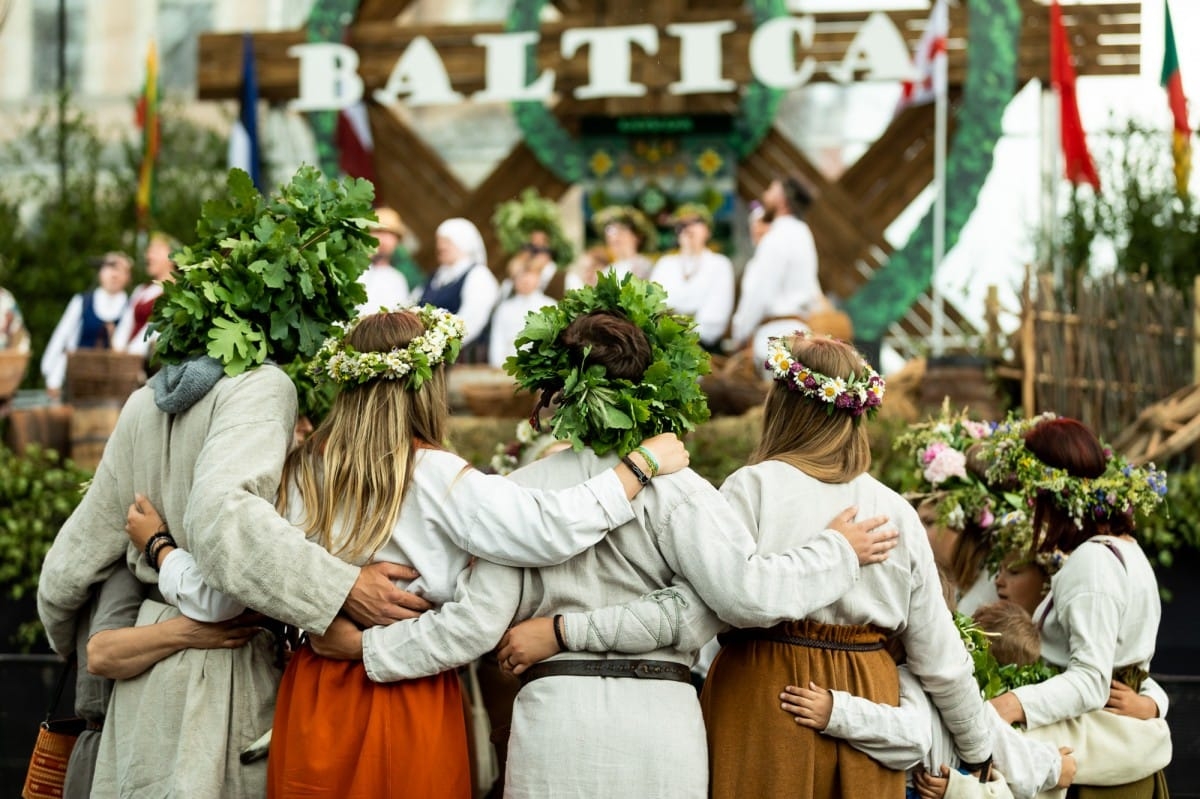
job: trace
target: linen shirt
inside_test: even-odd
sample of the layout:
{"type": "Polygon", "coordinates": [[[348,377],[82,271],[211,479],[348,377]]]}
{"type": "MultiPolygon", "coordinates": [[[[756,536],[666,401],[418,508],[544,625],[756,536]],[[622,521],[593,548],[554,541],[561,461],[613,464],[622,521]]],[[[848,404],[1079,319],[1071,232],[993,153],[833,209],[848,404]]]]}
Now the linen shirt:
{"type": "Polygon", "coordinates": [[[381,308],[391,310],[407,304],[410,293],[410,288],[404,274],[389,264],[378,265],[372,264],[358,279],[366,291],[366,301],[357,308],[358,315],[365,315],[379,312],[381,308]]]}
{"type": "MultiPolygon", "coordinates": [[[[463,320],[465,327],[463,342],[464,346],[472,342],[484,332],[499,295],[499,283],[486,265],[469,260],[462,260],[452,265],[438,267],[430,280],[433,287],[440,287],[453,282],[467,273],[467,277],[462,287],[460,306],[456,314],[463,320]]],[[[412,302],[419,301],[422,290],[419,286],[413,294],[412,302]]]]}
{"type": "Polygon", "coordinates": [[[775,219],[759,244],[754,256],[747,264],[742,276],[740,301],[732,319],[732,338],[740,344],[748,341],[763,321],[775,317],[796,317],[811,311],[823,296],[819,282],[817,252],[811,231],[806,223],[792,216],[785,216],[775,219]]]}
{"type": "Polygon", "coordinates": [[[133,329],[136,323],[135,312],[140,303],[155,301],[164,292],[161,283],[152,282],[137,286],[132,292],[128,303],[117,324],[113,334],[112,345],[114,350],[145,356],[149,351],[152,340],[147,324],[140,329],[133,329]]]}
{"type": "Polygon", "coordinates": [[[1113,670],[1133,665],[1149,671],[1162,611],[1156,578],[1141,548],[1133,541],[1098,535],[1078,547],[1051,581],[1051,592],[1034,613],[1042,628],[1042,658],[1065,671],[1040,684],[1016,688],[1014,692],[1024,709],[1028,728],[1034,728],[1101,708],[1107,703],[1113,670]],[[1103,542],[1109,543],[1121,553],[1124,563],[1103,542]]]}
{"type": "Polygon", "coordinates": [[[728,257],[706,250],[695,256],[679,254],[665,255],[657,261],[650,277],[666,290],[668,304],[677,312],[695,319],[700,339],[707,346],[718,344],[726,329],[733,309],[735,286],[733,267],[728,257]]]}
{"type": "MultiPolygon", "coordinates": [[[[77,294],[70,300],[47,345],[41,361],[41,369],[47,388],[56,390],[62,387],[66,374],[68,353],[77,351],[83,324],[83,294],[77,294]]],[[[102,320],[115,323],[119,320],[127,304],[127,295],[123,292],[111,294],[97,287],[92,293],[95,313],[102,320]]]]}
{"type": "Polygon", "coordinates": [[[908,664],[954,734],[956,745],[964,760],[979,763],[992,753],[985,707],[975,683],[971,658],[965,650],[944,599],[925,528],[910,503],[866,473],[845,484],[826,484],[781,461],[767,461],[735,471],[720,489],[744,525],[757,532],[757,552],[772,553],[808,540],[803,526],[806,521],[821,521],[852,505],[859,509],[858,519],[885,514],[901,534],[887,561],[863,570],[860,580],[841,597],[801,617],[831,625],[872,625],[898,637],[907,651],[908,664]]]}
{"type": "MultiPolygon", "coordinates": [[[[463,573],[453,602],[418,618],[363,632],[364,663],[372,680],[386,681],[424,676],[469,662],[493,647],[511,621],[563,613],[570,650],[604,653],[620,651],[691,665],[697,649],[723,627],[721,620],[741,626],[766,626],[801,616],[845,593],[859,576],[857,558],[845,538],[833,531],[813,529],[805,542],[775,554],[755,556],[753,539],[715,489],[691,470],[658,477],[633,500],[634,518],[614,529],[596,545],[558,566],[522,571],[506,570],[482,560],[463,573]],[[685,590],[704,599],[678,601],[685,590]],[[664,604],[677,611],[660,613],[664,604]]],[[[616,456],[598,457],[587,450],[561,452],[514,472],[509,478],[523,485],[556,488],[572,485],[615,466],[616,456]]]]}
{"type": "Polygon", "coordinates": [[[515,340],[524,328],[527,314],[546,306],[555,304],[554,300],[540,291],[524,295],[513,295],[502,301],[496,308],[492,316],[489,338],[488,355],[488,364],[500,369],[508,357],[516,354],[515,340]]]}

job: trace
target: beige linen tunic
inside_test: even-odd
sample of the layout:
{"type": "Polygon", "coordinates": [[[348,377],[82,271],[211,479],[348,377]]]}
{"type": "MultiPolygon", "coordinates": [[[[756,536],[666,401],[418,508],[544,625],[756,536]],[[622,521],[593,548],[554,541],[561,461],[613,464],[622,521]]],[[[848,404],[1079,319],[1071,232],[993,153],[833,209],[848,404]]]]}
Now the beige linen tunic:
{"type": "MultiPolygon", "coordinates": [[[[455,601],[416,620],[365,631],[364,662],[372,680],[394,680],[421,676],[468,662],[493,646],[511,620],[567,613],[571,648],[636,650],[642,657],[691,665],[697,649],[721,627],[720,620],[698,600],[680,606],[680,620],[663,625],[652,593],[674,607],[677,588],[696,593],[729,622],[753,627],[803,615],[844,593],[859,575],[855,553],[841,535],[816,528],[802,549],[755,558],[753,539],[718,493],[696,473],[686,470],[656,479],[634,499],[635,519],[615,528],[595,546],[558,566],[520,572],[480,561],[461,578],[455,601]]],[[[708,791],[707,746],[697,695],[690,683],[583,677],[547,677],[523,687],[514,706],[505,795],[509,797],[705,797],[708,791]]],[[[510,478],[526,486],[553,489],[574,485],[615,466],[617,458],[585,452],[562,452],[515,472],[510,478]]],[[[605,651],[596,653],[572,652],[558,658],[620,658],[626,656],[605,651]]]]}
{"type": "MultiPolygon", "coordinates": [[[[268,615],[309,630],[323,631],[341,607],[359,570],[337,559],[278,516],[273,505],[284,458],[292,438],[297,399],[289,377],[273,366],[263,366],[235,378],[222,378],[199,402],[182,414],[169,415],[156,408],[152,388],[139,389],[126,403],[89,491],[59,533],[46,558],[38,591],[39,612],[54,650],[64,654],[72,650],[80,611],[92,586],[126,563],[144,583],[155,583],[156,574],[124,534],[125,513],[136,492],[146,493],[159,509],[180,546],[190,551],[211,586],[268,615]]],[[[166,658],[140,677],[120,683],[114,695],[108,720],[117,737],[107,725],[101,751],[115,752],[97,771],[95,796],[229,798],[262,796],[265,783],[265,764],[241,766],[237,753],[269,727],[278,675],[264,634],[240,650],[185,650],[166,658]],[[137,770],[116,770],[137,763],[137,770]]],[[[138,624],[149,624],[177,613],[172,607],[146,600],[138,624]]]]}
{"type": "Polygon", "coordinates": [[[815,516],[821,520],[849,506],[857,506],[859,519],[885,514],[901,534],[887,561],[863,570],[860,580],[841,597],[806,616],[810,620],[833,625],[873,625],[900,638],[906,650],[908,666],[932,700],[953,735],[958,752],[967,762],[979,762],[992,754],[990,726],[973,674],[972,660],[965,649],[944,600],[925,528],[910,503],[866,473],[845,484],[826,484],[783,462],[768,461],[740,469],[728,478],[720,491],[746,526],[757,532],[759,553],[774,553],[807,540],[801,521],[815,516]]]}

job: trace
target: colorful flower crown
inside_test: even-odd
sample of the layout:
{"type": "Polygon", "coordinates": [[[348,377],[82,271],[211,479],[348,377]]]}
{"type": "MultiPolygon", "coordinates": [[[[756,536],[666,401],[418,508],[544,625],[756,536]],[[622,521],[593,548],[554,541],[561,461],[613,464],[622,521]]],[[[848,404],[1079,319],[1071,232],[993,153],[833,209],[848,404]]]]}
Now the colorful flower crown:
{"type": "Polygon", "coordinates": [[[408,390],[416,391],[431,378],[435,367],[443,363],[452,363],[458,358],[466,325],[460,318],[443,309],[430,305],[395,309],[400,312],[409,312],[418,316],[425,329],[424,333],[414,338],[404,347],[384,352],[358,352],[345,339],[360,321],[362,317],[336,329],[325,342],[308,367],[310,376],[326,379],[342,385],[360,385],[375,379],[406,380],[408,390]]]}
{"type": "MultiPolygon", "coordinates": [[[[765,367],[772,372],[776,381],[784,383],[789,389],[810,398],[826,403],[830,416],[836,410],[843,411],[856,418],[864,415],[873,416],[882,404],[885,391],[885,380],[864,360],[860,360],[862,371],[848,378],[830,377],[815,371],[794,359],[787,342],[783,338],[775,337],[769,339],[765,367]]],[[[795,336],[806,339],[815,337],[806,332],[797,330],[795,336]]]]}
{"type": "Polygon", "coordinates": [[[995,423],[967,419],[965,410],[954,415],[945,403],[938,417],[912,427],[894,441],[893,449],[907,454],[911,470],[906,475],[902,489],[910,499],[928,498],[937,501],[937,523],[956,530],[964,530],[969,520],[985,531],[991,528],[998,513],[1003,513],[1006,498],[993,492],[981,477],[968,469],[969,451],[991,436],[996,428],[995,423]]]}
{"type": "Polygon", "coordinates": [[[986,456],[991,465],[988,470],[988,480],[1003,484],[1014,484],[1029,506],[1040,496],[1048,497],[1082,529],[1085,519],[1100,521],[1107,520],[1115,514],[1150,514],[1163,500],[1167,491],[1166,474],[1150,464],[1144,467],[1135,466],[1106,446],[1107,463],[1104,473],[1094,479],[1071,476],[1066,470],[1046,465],[1025,447],[1024,434],[1035,425],[1054,416],[1048,414],[1014,426],[1010,434],[994,437],[986,446],[986,456]]]}
{"type": "Polygon", "coordinates": [[[1032,521],[1024,510],[1013,510],[998,518],[995,528],[995,545],[989,554],[988,565],[992,571],[996,571],[1005,558],[1012,554],[1018,555],[1017,563],[1036,563],[1051,577],[1064,566],[1069,555],[1058,548],[1048,552],[1031,552],[1033,539],[1032,521]]]}

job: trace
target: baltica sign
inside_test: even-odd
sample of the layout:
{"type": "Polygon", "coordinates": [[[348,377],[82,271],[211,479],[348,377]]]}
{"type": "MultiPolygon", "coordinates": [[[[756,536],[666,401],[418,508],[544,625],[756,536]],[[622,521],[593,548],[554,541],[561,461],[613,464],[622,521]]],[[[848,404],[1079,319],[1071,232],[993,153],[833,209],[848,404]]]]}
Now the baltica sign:
{"type": "MultiPolygon", "coordinates": [[[[722,37],[738,29],[735,21],[722,21],[669,24],[661,30],[650,24],[567,29],[561,33],[559,48],[563,59],[571,59],[587,49],[587,82],[574,89],[573,96],[581,100],[645,96],[646,86],[630,79],[633,48],[655,57],[664,36],[679,39],[679,79],[667,87],[673,95],[730,93],[739,89],[735,81],[723,77],[722,37]]],[[[757,81],[776,89],[796,89],[811,80],[820,66],[837,82],[848,83],[859,73],[872,80],[905,80],[914,75],[905,39],[887,15],[877,11],[863,22],[840,62],[822,65],[804,51],[812,47],[817,25],[813,16],[782,16],[758,26],[750,38],[747,55],[751,72],[757,81]]],[[[556,72],[548,68],[529,81],[526,68],[526,52],[540,40],[538,31],[476,34],[471,42],[485,52],[485,87],[468,98],[475,102],[549,101],[555,90],[556,72]]],[[[342,109],[362,100],[364,92],[357,51],[344,44],[319,43],[292,46],[287,54],[300,60],[299,97],[288,104],[292,109],[306,111],[342,109]]],[[[418,35],[398,58],[385,85],[371,94],[378,103],[391,104],[401,100],[412,106],[448,105],[469,99],[456,90],[433,41],[418,35]]]]}

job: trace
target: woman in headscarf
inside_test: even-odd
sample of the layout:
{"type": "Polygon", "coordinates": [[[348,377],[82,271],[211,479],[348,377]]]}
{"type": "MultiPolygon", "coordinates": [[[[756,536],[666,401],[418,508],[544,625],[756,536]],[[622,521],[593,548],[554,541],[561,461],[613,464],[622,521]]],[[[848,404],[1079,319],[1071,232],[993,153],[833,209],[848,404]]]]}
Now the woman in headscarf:
{"type": "Polygon", "coordinates": [[[487,265],[487,256],[482,237],[475,225],[465,218],[451,218],[440,224],[436,232],[437,269],[420,291],[416,301],[420,304],[431,304],[458,315],[465,323],[464,348],[468,347],[486,330],[490,316],[499,296],[499,284],[487,265]]]}

